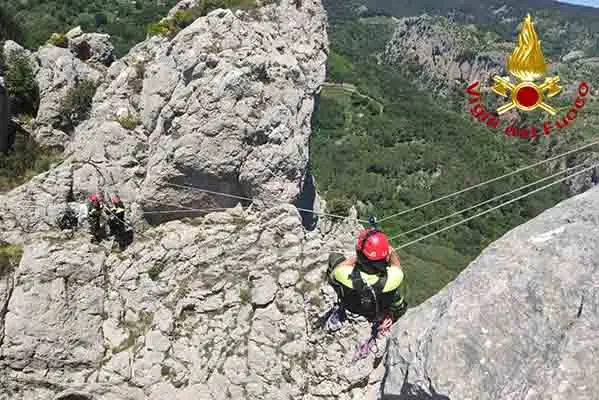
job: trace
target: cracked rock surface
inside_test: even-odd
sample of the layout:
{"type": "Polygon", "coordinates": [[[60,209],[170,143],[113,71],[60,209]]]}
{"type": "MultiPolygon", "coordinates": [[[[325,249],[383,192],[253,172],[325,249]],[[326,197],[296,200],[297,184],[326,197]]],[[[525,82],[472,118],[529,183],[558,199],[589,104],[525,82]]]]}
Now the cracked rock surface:
{"type": "Polygon", "coordinates": [[[400,64],[410,60],[419,64],[422,68],[422,74],[427,75],[423,80],[437,89],[440,94],[447,93],[447,87],[458,88],[462,90],[475,80],[486,83],[492,75],[504,72],[505,55],[513,50],[513,44],[499,42],[490,38],[485,38],[492,44],[481,48],[482,44],[475,33],[444,17],[435,17],[424,15],[399,19],[393,36],[387,45],[383,57],[384,61],[391,64],[400,64]]]}
{"type": "MultiPolygon", "coordinates": [[[[180,31],[172,40],[155,36],[135,46],[127,56],[110,64],[95,95],[90,117],[65,140],[65,161],[0,198],[0,240],[24,246],[21,263],[0,278],[0,400],[81,400],[360,399],[374,396],[384,372],[380,354],[352,363],[357,345],[370,334],[370,326],[361,318],[334,335],[327,335],[315,324],[334,302],[334,293],[324,280],[329,251],[351,252],[357,225],[320,222],[316,230],[305,231],[299,211],[291,205],[302,191],[307,165],[312,113],[320,85],[324,80],[327,55],[326,16],[319,0],[282,0],[248,12],[216,10],[180,31]],[[71,238],[57,230],[53,221],[71,199],[80,200],[90,191],[118,192],[128,208],[127,219],[135,229],[135,241],[125,250],[117,250],[109,243],[91,244],[87,232],[75,232],[71,238]],[[148,217],[144,212],[229,206],[228,211],[205,214],[148,217]],[[243,209],[236,198],[218,197],[179,186],[186,185],[253,198],[254,204],[243,209]],[[123,127],[119,121],[124,117],[138,122],[136,127],[123,127]]],[[[62,52],[65,69],[69,64],[66,49],[49,49],[45,52],[62,52]]],[[[94,55],[103,56],[104,38],[99,38],[94,55]]],[[[83,34],[76,28],[68,34],[72,42],[83,34]]],[[[181,7],[194,4],[186,0],[181,7]]]]}
{"type": "Polygon", "coordinates": [[[510,232],[487,248],[456,280],[423,304],[410,310],[395,326],[390,341],[388,367],[383,399],[483,399],[595,399],[599,382],[599,338],[596,334],[599,324],[599,228],[599,189],[595,188],[563,202],[510,232]]]}
{"type": "Polygon", "coordinates": [[[125,251],[110,250],[105,247],[88,243],[87,234],[78,234],[70,240],[57,234],[42,234],[26,246],[20,265],[1,281],[0,292],[4,313],[0,365],[0,394],[16,400],[47,400],[75,392],[94,399],[317,399],[363,399],[374,394],[383,374],[383,364],[372,356],[355,364],[351,363],[358,342],[368,336],[369,324],[359,320],[332,336],[315,328],[315,320],[332,305],[334,294],[323,279],[328,251],[351,248],[354,225],[342,225],[329,235],[304,231],[298,211],[291,204],[256,214],[237,208],[184,222],[172,221],[146,231],[125,251]],[[310,283],[314,276],[320,277],[318,283],[310,283]]]}
{"type": "MultiPolygon", "coordinates": [[[[171,39],[152,37],[134,47],[127,56],[112,63],[95,95],[90,119],[77,126],[65,149],[65,162],[12,192],[0,197],[0,209],[8,216],[0,221],[0,238],[14,242],[22,240],[23,226],[53,225],[57,212],[53,206],[63,202],[70,192],[79,200],[92,191],[118,192],[123,201],[145,211],[161,211],[184,207],[195,208],[234,207],[240,199],[208,194],[182,185],[249,198],[258,206],[295,201],[301,189],[299,183],[307,168],[312,115],[316,94],[325,78],[327,51],[326,15],[319,0],[303,1],[300,8],[293,0],[285,0],[246,12],[220,9],[198,19],[171,39]],[[134,129],[122,127],[122,117],[138,123],[134,129]]],[[[156,214],[146,219],[155,224],[173,218],[165,214],[156,214]]],[[[74,56],[68,49],[50,48],[43,52],[60,52],[74,56]]],[[[140,219],[141,215],[132,212],[130,218],[140,219]]]]}

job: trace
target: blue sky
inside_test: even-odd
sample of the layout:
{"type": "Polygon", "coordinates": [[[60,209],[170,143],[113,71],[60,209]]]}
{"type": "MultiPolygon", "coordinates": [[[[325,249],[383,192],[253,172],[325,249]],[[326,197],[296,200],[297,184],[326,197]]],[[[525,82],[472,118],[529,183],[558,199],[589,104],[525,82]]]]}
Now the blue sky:
{"type": "Polygon", "coordinates": [[[599,0],[557,0],[564,3],[568,3],[582,5],[595,7],[599,7],[599,0]]]}

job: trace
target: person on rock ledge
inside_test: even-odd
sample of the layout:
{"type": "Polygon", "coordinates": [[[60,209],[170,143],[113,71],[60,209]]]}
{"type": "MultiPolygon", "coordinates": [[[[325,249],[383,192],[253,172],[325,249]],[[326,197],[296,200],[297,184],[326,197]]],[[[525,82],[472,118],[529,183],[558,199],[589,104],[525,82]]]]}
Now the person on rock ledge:
{"type": "Polygon", "coordinates": [[[329,265],[327,273],[328,282],[333,287],[339,298],[339,302],[325,317],[324,328],[329,331],[335,331],[341,328],[345,319],[345,309],[353,313],[364,316],[371,322],[379,324],[379,332],[388,330],[394,322],[402,316],[408,308],[400,290],[404,276],[398,255],[390,245],[386,235],[374,227],[370,227],[360,232],[356,241],[356,255],[347,258],[339,253],[331,253],[329,257],[329,265]]]}
{"type": "Polygon", "coordinates": [[[112,203],[109,209],[108,208],[109,215],[108,219],[109,223],[110,234],[114,235],[118,235],[122,233],[125,229],[125,207],[122,201],[118,195],[112,196],[111,203],[112,203]]]}
{"type": "Polygon", "coordinates": [[[87,203],[88,222],[92,236],[92,243],[100,242],[103,238],[103,230],[101,224],[101,217],[103,209],[103,203],[102,205],[101,194],[93,193],[88,196],[87,203]]]}

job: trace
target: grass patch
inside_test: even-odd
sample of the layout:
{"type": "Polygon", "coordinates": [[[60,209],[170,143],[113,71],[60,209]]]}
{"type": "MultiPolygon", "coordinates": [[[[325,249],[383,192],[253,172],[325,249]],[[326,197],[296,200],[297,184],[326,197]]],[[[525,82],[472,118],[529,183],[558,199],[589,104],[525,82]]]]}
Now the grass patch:
{"type": "Polygon", "coordinates": [[[53,33],[50,37],[47,42],[47,44],[52,45],[58,47],[67,48],[68,46],[68,39],[65,34],[61,33],[53,33]]]}
{"type": "Polygon", "coordinates": [[[152,268],[148,271],[148,275],[150,279],[154,281],[158,280],[160,273],[164,270],[165,266],[163,263],[156,263],[152,268]]]}
{"type": "Polygon", "coordinates": [[[123,115],[121,116],[117,119],[121,126],[124,128],[128,130],[132,130],[136,128],[139,124],[140,122],[138,118],[135,115],[131,114],[126,114],[128,115],[123,115]]]}
{"type": "Polygon", "coordinates": [[[0,242],[0,278],[2,278],[13,271],[15,267],[19,264],[23,253],[22,247],[8,244],[4,242],[0,242]]]}
{"type": "Polygon", "coordinates": [[[153,320],[153,313],[140,312],[140,320],[134,323],[125,323],[125,327],[129,333],[128,338],[118,345],[113,348],[113,353],[118,353],[132,347],[136,342],[138,337],[145,335],[151,327],[153,320]]]}
{"type": "Polygon", "coordinates": [[[250,291],[248,288],[241,288],[240,291],[240,299],[243,304],[246,304],[250,302],[250,296],[251,298],[250,291]]]}

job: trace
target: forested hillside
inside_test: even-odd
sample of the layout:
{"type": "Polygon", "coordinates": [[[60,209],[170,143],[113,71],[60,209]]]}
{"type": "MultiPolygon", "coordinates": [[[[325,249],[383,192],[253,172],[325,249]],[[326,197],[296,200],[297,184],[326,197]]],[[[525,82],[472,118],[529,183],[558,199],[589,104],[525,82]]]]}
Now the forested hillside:
{"type": "Polygon", "coordinates": [[[8,39],[17,40],[21,39],[21,35],[20,28],[13,18],[13,15],[8,12],[4,7],[0,6],[0,41],[8,39]]]}
{"type": "MultiPolygon", "coordinates": [[[[355,93],[339,87],[325,87],[322,92],[318,122],[313,140],[311,155],[319,190],[336,212],[343,212],[351,204],[366,204],[361,209],[361,216],[376,215],[380,218],[396,213],[548,157],[563,149],[570,150],[593,136],[593,116],[588,112],[576,122],[577,126],[562,133],[532,141],[507,137],[478,123],[464,110],[465,98],[462,89],[444,98],[423,91],[417,64],[395,66],[382,64],[378,55],[382,53],[396,26],[393,19],[359,7],[359,3],[326,1],[329,16],[331,45],[327,81],[356,86],[355,93]]],[[[556,186],[399,251],[407,270],[411,303],[418,303],[436,292],[459,273],[483,248],[509,230],[564,199],[569,192],[563,184],[556,186]]],[[[385,221],[382,227],[393,236],[539,179],[559,170],[553,169],[536,168],[451,199],[385,221]]],[[[446,11],[452,4],[434,1],[415,4],[414,2],[378,2],[387,15],[405,16],[411,13],[446,11]]],[[[551,32],[555,27],[541,17],[536,25],[543,28],[543,49],[549,56],[560,57],[566,50],[555,45],[563,40],[551,32]]],[[[577,26],[567,33],[585,42],[590,53],[595,48],[593,25],[577,24],[579,16],[563,18],[567,26],[577,26]]],[[[475,23],[479,32],[496,32],[501,29],[474,6],[460,9],[465,18],[475,23]]],[[[401,237],[394,243],[400,245],[498,204],[495,203],[401,237]]],[[[520,12],[537,6],[529,2],[522,2],[511,11],[513,18],[506,27],[515,32],[523,17],[520,12]]],[[[578,72],[574,64],[560,67],[560,73],[572,79],[578,72]]],[[[561,161],[560,167],[573,165],[576,156],[561,161]]],[[[593,24],[599,23],[599,15],[584,14],[593,24]]],[[[540,117],[534,115],[522,115],[523,120],[540,117]]],[[[515,42],[515,35],[510,33],[508,41],[515,42]]],[[[544,8],[540,14],[554,12],[544,8]]],[[[374,2],[361,2],[374,7],[374,2]]]]}
{"type": "Polygon", "coordinates": [[[350,17],[358,11],[362,16],[381,15],[400,17],[414,16],[425,13],[448,16],[458,22],[465,24],[477,24],[499,34],[504,39],[512,39],[523,16],[528,12],[533,13],[538,23],[543,25],[548,35],[543,38],[544,51],[550,55],[566,51],[574,45],[583,43],[590,54],[599,54],[599,9],[562,3],[551,0],[488,0],[484,1],[470,0],[450,0],[446,1],[434,0],[413,1],[409,0],[350,0],[346,1],[323,0],[329,14],[333,17],[350,17]]]}
{"type": "Polygon", "coordinates": [[[136,0],[132,1],[112,0],[94,0],[90,1],[78,0],[0,0],[0,5],[21,27],[22,33],[19,42],[26,47],[34,49],[45,43],[53,32],[64,32],[75,26],[80,25],[84,31],[106,33],[110,34],[118,54],[122,55],[131,47],[146,37],[146,26],[165,16],[169,9],[176,4],[177,0],[136,0]]]}

